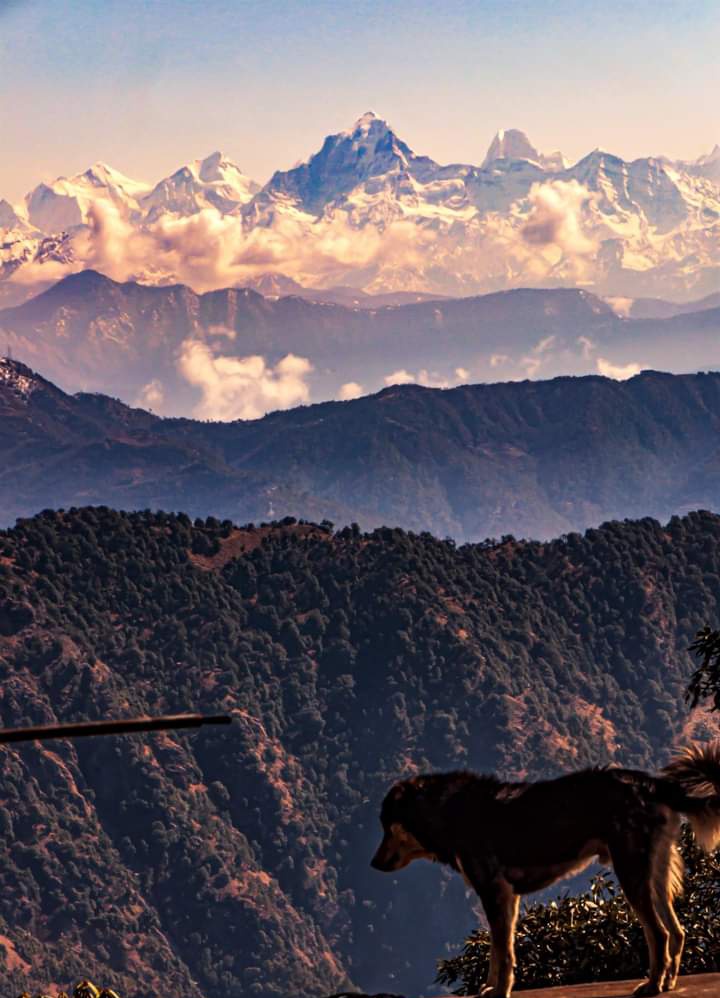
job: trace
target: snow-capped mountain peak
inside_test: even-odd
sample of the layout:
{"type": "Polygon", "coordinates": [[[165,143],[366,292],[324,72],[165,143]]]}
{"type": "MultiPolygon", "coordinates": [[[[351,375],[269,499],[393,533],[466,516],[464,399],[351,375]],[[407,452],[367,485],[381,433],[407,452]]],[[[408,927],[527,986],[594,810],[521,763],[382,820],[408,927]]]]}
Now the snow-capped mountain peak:
{"type": "Polygon", "coordinates": [[[351,129],[341,134],[354,136],[358,133],[367,135],[371,128],[378,124],[387,130],[387,123],[380,119],[374,112],[370,110],[357,119],[351,129]]]}
{"type": "Polygon", "coordinates": [[[525,133],[517,129],[500,129],[495,135],[489,147],[485,158],[481,167],[486,168],[492,163],[499,159],[523,159],[538,162],[540,158],[540,154],[530,142],[525,133]]]}
{"type": "Polygon", "coordinates": [[[19,284],[54,279],[63,269],[94,265],[121,279],[139,275],[149,284],[177,280],[202,288],[252,284],[258,259],[266,271],[308,288],[347,283],[370,293],[407,290],[445,295],[477,293],[521,284],[579,285],[617,296],[701,296],[715,290],[720,267],[717,248],[720,225],[720,145],[691,163],[648,157],[628,161],[598,148],[569,167],[560,153],[544,154],[519,129],[503,129],[495,135],[482,166],[459,163],[442,164],[414,152],[381,117],[369,110],[343,131],[328,135],[314,154],[292,169],[276,172],[261,191],[222,151],[189,161],[150,189],[99,161],[77,176],[37,185],[20,208],[0,203],[0,276],[19,284]],[[88,226],[93,204],[110,201],[132,231],[143,233],[125,259],[120,241],[105,264],[101,228],[88,226]],[[188,223],[196,238],[208,239],[208,257],[183,250],[184,219],[208,209],[232,217],[222,226],[188,223]],[[173,218],[174,243],[158,223],[168,216],[173,218]]]}
{"type": "Polygon", "coordinates": [[[524,160],[541,165],[544,169],[555,170],[564,169],[567,164],[562,154],[558,151],[545,155],[541,153],[532,144],[525,133],[518,129],[500,129],[493,138],[482,165],[482,169],[488,169],[495,162],[502,159],[517,160],[524,160]]]}
{"type": "Polygon", "coordinates": [[[709,180],[716,184],[720,184],[720,144],[715,144],[711,152],[700,155],[697,159],[688,161],[681,160],[675,161],[662,157],[663,163],[668,164],[675,169],[683,171],[692,176],[709,180]]]}
{"type": "Polygon", "coordinates": [[[201,160],[197,161],[197,172],[199,179],[209,182],[224,180],[228,171],[242,175],[240,168],[233,163],[222,152],[218,150],[201,160]]]}
{"type": "Polygon", "coordinates": [[[216,189],[229,199],[242,204],[250,200],[255,193],[260,190],[260,186],[245,174],[240,167],[221,151],[216,151],[196,163],[197,178],[204,184],[222,185],[216,189]]]}
{"type": "Polygon", "coordinates": [[[695,162],[696,165],[703,166],[720,162],[720,144],[716,144],[710,153],[701,155],[695,162]]]}
{"type": "Polygon", "coordinates": [[[26,224],[9,202],[0,198],[0,230],[4,229],[9,230],[21,228],[26,224]]]}
{"type": "Polygon", "coordinates": [[[84,187],[104,188],[110,191],[118,192],[128,197],[134,199],[150,190],[150,184],[132,179],[102,161],[97,161],[82,173],[66,181],[62,178],[55,182],[69,189],[75,187],[84,187]]]}
{"type": "Polygon", "coordinates": [[[344,154],[347,150],[349,140],[351,152],[357,157],[360,175],[375,175],[379,172],[385,172],[388,166],[407,166],[408,160],[414,156],[412,150],[396,136],[386,121],[369,111],[358,119],[350,132],[344,132],[332,137],[335,149],[342,149],[344,154]]]}
{"type": "Polygon", "coordinates": [[[268,198],[289,196],[301,210],[318,216],[327,204],[349,193],[372,178],[386,177],[407,171],[414,162],[432,163],[424,157],[416,157],[412,150],[393,131],[386,121],[369,111],[357,120],[350,129],[326,137],[320,150],[303,163],[287,171],[277,171],[263,190],[263,194],[268,198]]]}
{"type": "Polygon", "coordinates": [[[55,233],[73,228],[83,224],[87,221],[91,205],[99,200],[113,201],[127,216],[137,212],[137,199],[149,190],[149,185],[132,179],[104,163],[98,161],[81,173],[69,178],[62,176],[49,183],[41,183],[25,197],[25,210],[30,223],[42,232],[55,233]]]}
{"type": "Polygon", "coordinates": [[[225,214],[233,211],[250,201],[260,187],[244,173],[241,169],[219,150],[204,158],[192,161],[161,181],[142,199],[141,204],[151,222],[165,211],[183,216],[192,215],[205,208],[212,207],[225,214]]]}

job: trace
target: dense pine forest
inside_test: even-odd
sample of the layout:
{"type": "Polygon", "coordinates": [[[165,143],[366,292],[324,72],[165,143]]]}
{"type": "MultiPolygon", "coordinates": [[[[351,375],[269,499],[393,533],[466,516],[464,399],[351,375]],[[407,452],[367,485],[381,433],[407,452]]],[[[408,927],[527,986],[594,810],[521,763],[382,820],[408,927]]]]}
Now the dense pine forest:
{"type": "Polygon", "coordinates": [[[463,884],[434,866],[418,864],[395,879],[374,873],[367,865],[379,835],[378,806],[390,780],[419,769],[469,767],[531,778],[600,762],[657,767],[673,745],[713,725],[715,719],[701,709],[689,714],[683,697],[693,665],[687,649],[700,626],[720,623],[720,517],[701,511],[662,525],[651,519],[613,523],[548,543],[502,541],[463,546],[395,529],[361,530],[295,522],[237,528],[230,521],[91,507],[39,514],[0,534],[0,716],[4,726],[192,710],[231,712],[236,720],[229,729],[4,748],[0,802],[0,944],[6,955],[0,974],[3,995],[90,975],[131,998],[153,991],[193,998],[324,994],[350,986],[407,993],[432,988],[436,960],[460,945],[475,921],[463,884]]]}

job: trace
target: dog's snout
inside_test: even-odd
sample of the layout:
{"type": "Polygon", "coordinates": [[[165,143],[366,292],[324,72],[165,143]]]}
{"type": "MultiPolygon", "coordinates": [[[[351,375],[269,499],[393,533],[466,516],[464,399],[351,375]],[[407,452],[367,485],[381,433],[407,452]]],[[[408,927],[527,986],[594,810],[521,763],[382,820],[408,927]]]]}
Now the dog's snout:
{"type": "Polygon", "coordinates": [[[382,872],[387,872],[393,869],[397,862],[398,856],[392,838],[386,836],[379,845],[370,863],[371,867],[382,872]]]}

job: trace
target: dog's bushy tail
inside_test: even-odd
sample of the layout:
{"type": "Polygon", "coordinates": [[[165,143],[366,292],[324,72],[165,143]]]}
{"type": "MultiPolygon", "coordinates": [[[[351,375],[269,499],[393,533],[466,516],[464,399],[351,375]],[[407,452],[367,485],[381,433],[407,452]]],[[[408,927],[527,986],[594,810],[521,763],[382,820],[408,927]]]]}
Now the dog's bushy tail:
{"type": "Polygon", "coordinates": [[[683,798],[673,805],[688,818],[699,846],[706,852],[711,852],[720,844],[720,741],[704,744],[695,743],[684,748],[662,769],[662,777],[679,786],[683,798]]]}

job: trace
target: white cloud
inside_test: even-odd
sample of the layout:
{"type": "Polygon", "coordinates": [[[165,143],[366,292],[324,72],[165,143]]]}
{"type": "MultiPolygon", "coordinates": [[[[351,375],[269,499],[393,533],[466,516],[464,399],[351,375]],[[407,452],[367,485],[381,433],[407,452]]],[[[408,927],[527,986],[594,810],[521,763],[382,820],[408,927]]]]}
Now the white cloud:
{"type": "MultiPolygon", "coordinates": [[[[522,285],[587,283],[598,277],[597,248],[606,234],[597,212],[588,210],[597,196],[576,181],[553,180],[532,185],[527,195],[494,210],[438,208],[437,224],[424,214],[388,217],[385,208],[378,215],[372,194],[367,201],[350,199],[316,218],[281,200],[254,224],[238,215],[224,215],[210,207],[188,217],[164,214],[155,221],[136,226],[108,199],[97,200],[88,210],[88,225],[66,239],[74,261],[70,264],[27,262],[13,276],[14,281],[56,280],[72,271],[90,266],[120,281],[136,279],[146,282],[180,281],[200,292],[223,287],[242,286],[260,275],[283,274],[310,288],[352,283],[367,291],[432,290],[442,294],[464,294],[522,285]]],[[[433,316],[439,327],[443,323],[444,306],[438,305],[433,316]]]]}
{"type": "Polygon", "coordinates": [[[462,367],[457,367],[455,370],[455,374],[458,379],[463,382],[467,382],[470,377],[470,371],[462,367]]]}
{"type": "Polygon", "coordinates": [[[625,318],[629,317],[635,299],[626,297],[607,297],[605,300],[617,315],[625,318]]]}
{"type": "Polygon", "coordinates": [[[344,211],[316,220],[308,216],[275,214],[270,224],[246,228],[241,218],[208,208],[187,217],[167,215],[141,227],[134,226],[111,201],[97,201],[88,209],[88,225],[73,238],[74,264],[64,269],[66,273],[83,266],[96,269],[117,280],[173,278],[201,292],[221,287],[241,286],[251,278],[269,273],[283,273],[308,286],[326,286],[342,282],[350,270],[370,270],[401,259],[404,267],[421,264],[423,248],[432,238],[412,223],[403,220],[391,221],[383,228],[353,226],[344,211]]]}
{"type": "Polygon", "coordinates": [[[384,377],[384,382],[386,386],[414,383],[416,382],[416,377],[405,369],[400,369],[384,377]]]}
{"type": "Polygon", "coordinates": [[[213,336],[224,337],[232,341],[236,340],[237,332],[233,329],[221,324],[213,324],[208,327],[208,333],[213,336]]]}
{"type": "Polygon", "coordinates": [[[604,358],[597,358],[596,364],[598,372],[602,375],[617,380],[626,380],[639,374],[642,369],[641,365],[634,363],[630,363],[626,365],[616,365],[604,358]]]}
{"type": "Polygon", "coordinates": [[[134,401],[132,405],[159,413],[162,408],[165,398],[164,388],[161,381],[156,378],[147,383],[142,389],[134,401]]]}
{"type": "Polygon", "coordinates": [[[582,354],[584,359],[589,359],[596,348],[596,344],[587,336],[581,336],[577,338],[577,343],[582,347],[582,354]]]}
{"type": "Polygon", "coordinates": [[[344,384],[340,387],[338,395],[338,400],[344,401],[356,399],[362,396],[365,392],[363,386],[356,382],[351,381],[344,384]]]}
{"type": "Polygon", "coordinates": [[[416,375],[404,369],[400,369],[385,377],[383,382],[388,386],[393,385],[415,383],[425,387],[442,388],[449,388],[451,383],[448,378],[442,376],[436,372],[431,372],[426,369],[420,369],[416,375]]]}
{"type": "Polygon", "coordinates": [[[524,356],[520,362],[520,367],[525,371],[527,378],[533,378],[538,372],[542,364],[541,358],[535,355],[531,355],[529,356],[524,356]]]}
{"type": "Polygon", "coordinates": [[[510,356],[503,354],[492,354],[490,358],[490,366],[493,368],[504,365],[510,362],[510,356]]]}
{"type": "Polygon", "coordinates": [[[533,347],[530,354],[522,357],[519,363],[528,378],[534,378],[538,373],[545,362],[550,359],[546,356],[556,343],[556,335],[549,335],[536,343],[533,347]]]}
{"type": "Polygon", "coordinates": [[[189,383],[202,389],[202,399],[192,412],[196,417],[216,420],[255,419],[272,410],[284,409],[309,400],[309,388],[305,380],[313,368],[309,360],[289,353],[272,368],[262,356],[232,357],[215,354],[206,342],[190,338],[182,342],[178,365],[179,371],[189,383]]]}
{"type": "Polygon", "coordinates": [[[565,256],[589,255],[595,251],[595,243],[583,230],[582,209],[594,197],[589,190],[575,180],[567,181],[555,180],[536,184],[531,187],[528,197],[530,212],[521,230],[522,237],[527,244],[540,247],[556,246],[565,256]]]}
{"type": "Polygon", "coordinates": [[[446,388],[450,386],[450,380],[441,376],[436,372],[429,372],[425,369],[421,369],[418,373],[416,381],[425,387],[446,388]]]}
{"type": "Polygon", "coordinates": [[[556,335],[549,335],[538,342],[533,348],[533,352],[537,354],[541,354],[546,352],[552,348],[556,341],[556,335]]]}

